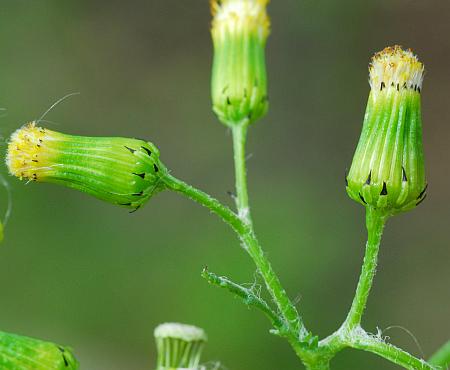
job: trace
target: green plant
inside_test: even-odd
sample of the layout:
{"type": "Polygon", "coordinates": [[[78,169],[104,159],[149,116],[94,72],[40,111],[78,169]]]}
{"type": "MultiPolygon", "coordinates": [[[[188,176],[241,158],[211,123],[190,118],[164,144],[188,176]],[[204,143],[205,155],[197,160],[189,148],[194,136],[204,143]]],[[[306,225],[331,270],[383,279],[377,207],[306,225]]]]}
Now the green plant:
{"type": "Polygon", "coordinates": [[[213,108],[221,122],[232,130],[236,184],[236,212],[206,193],[173,176],[159,161],[159,153],[153,145],[138,140],[122,138],[84,138],[54,133],[31,124],[17,131],[9,142],[8,163],[12,174],[28,180],[55,182],[87,192],[109,202],[136,209],[156,191],[168,189],[186,196],[211,210],[235,231],[242,246],[254,262],[272,300],[268,303],[253,290],[204,269],[202,275],[209,283],[226,289],[239,298],[247,305],[261,310],[270,320],[273,326],[272,333],[286,339],[308,369],[329,369],[332,358],[346,347],[372,352],[408,369],[438,369],[450,363],[450,349],[447,344],[426,362],[388,343],[381,335],[368,333],[360,325],[375,273],[378,252],[384,225],[389,217],[414,208],[426,197],[426,188],[421,133],[420,97],[423,67],[413,54],[398,47],[388,48],[374,57],[371,69],[371,89],[361,138],[347,179],[347,193],[365,207],[368,238],[365,257],[354,300],[347,317],[341,327],[329,336],[321,340],[306,327],[296,307],[286,292],[259,244],[252,221],[247,188],[245,154],[246,138],[251,125],[264,115],[268,108],[266,75],[264,53],[266,40],[269,33],[269,21],[266,11],[267,0],[223,0],[211,2],[214,17],[212,32],[215,51],[212,84],[213,108]],[[53,136],[65,138],[56,142],[53,136]],[[111,144],[118,150],[110,151],[111,144]]]}

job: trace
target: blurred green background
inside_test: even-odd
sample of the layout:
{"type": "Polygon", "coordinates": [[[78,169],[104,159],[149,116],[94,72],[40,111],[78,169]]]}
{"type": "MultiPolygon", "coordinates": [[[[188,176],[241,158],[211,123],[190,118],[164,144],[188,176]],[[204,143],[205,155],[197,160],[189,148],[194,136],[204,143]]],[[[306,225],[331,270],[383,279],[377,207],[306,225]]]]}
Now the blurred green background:
{"type": "MultiPolygon", "coordinates": [[[[349,165],[358,139],[368,93],[367,66],[371,54],[395,42],[415,50],[428,69],[423,90],[424,135],[430,196],[418,209],[390,221],[383,241],[379,269],[364,321],[368,331],[400,325],[415,334],[422,350],[403,329],[393,328],[384,333],[414,354],[428,356],[450,336],[449,202],[450,70],[450,2],[443,0],[322,1],[286,0],[271,3],[272,32],[267,49],[271,109],[267,117],[251,129],[249,145],[249,183],[257,234],[291,296],[297,298],[307,325],[322,336],[336,329],[349,309],[361,263],[365,239],[362,207],[346,197],[343,172],[349,165]]],[[[164,192],[134,214],[74,191],[47,184],[28,184],[10,177],[15,205],[0,253],[0,329],[72,345],[83,369],[134,370],[153,369],[155,358],[152,330],[163,321],[179,321],[203,326],[211,337],[203,359],[220,361],[230,370],[302,368],[286,342],[268,334],[269,324],[259,312],[250,311],[224,291],[209,286],[199,276],[204,265],[239,282],[254,282],[256,270],[228,227],[199,206],[175,194],[164,192]]],[[[39,117],[55,100],[73,91],[82,93],[58,105],[46,118],[54,122],[46,127],[73,134],[147,137],[159,146],[164,163],[178,176],[233,205],[226,193],[234,188],[230,133],[215,120],[210,108],[209,86],[212,51],[209,30],[210,15],[207,1],[153,0],[129,1],[2,0],[0,11],[0,106],[6,109],[0,120],[3,138],[24,123],[39,117]]],[[[392,369],[397,368],[371,354],[347,350],[333,360],[333,369],[392,369]]]]}

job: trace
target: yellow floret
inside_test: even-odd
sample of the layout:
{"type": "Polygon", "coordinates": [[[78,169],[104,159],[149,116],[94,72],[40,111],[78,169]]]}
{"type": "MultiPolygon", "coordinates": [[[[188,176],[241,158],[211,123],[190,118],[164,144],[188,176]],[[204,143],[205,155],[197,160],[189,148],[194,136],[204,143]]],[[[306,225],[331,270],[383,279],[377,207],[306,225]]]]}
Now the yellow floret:
{"type": "Polygon", "coordinates": [[[417,57],[410,49],[404,51],[401,46],[396,45],[392,47],[388,47],[374,55],[369,67],[370,83],[372,90],[377,91],[381,91],[387,88],[393,87],[399,91],[403,89],[411,89],[420,92],[422,85],[424,71],[424,67],[417,57]]]}
{"type": "Polygon", "coordinates": [[[225,32],[235,33],[238,34],[246,30],[257,33],[261,40],[265,40],[269,34],[270,22],[266,9],[269,0],[211,0],[211,11],[213,16],[212,29],[213,36],[221,36],[225,32]]]}
{"type": "Polygon", "coordinates": [[[34,122],[32,122],[27,124],[13,133],[9,141],[6,159],[6,163],[9,170],[10,174],[23,179],[37,180],[36,170],[45,166],[45,160],[39,154],[46,135],[46,129],[36,126],[34,122]]]}

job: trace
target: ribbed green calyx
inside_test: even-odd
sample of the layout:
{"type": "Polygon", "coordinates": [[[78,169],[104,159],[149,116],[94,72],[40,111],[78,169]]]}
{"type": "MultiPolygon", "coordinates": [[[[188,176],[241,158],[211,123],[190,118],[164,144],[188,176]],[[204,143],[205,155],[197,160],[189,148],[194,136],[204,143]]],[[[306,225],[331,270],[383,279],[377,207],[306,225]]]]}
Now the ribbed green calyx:
{"type": "Polygon", "coordinates": [[[145,203],[151,196],[165,188],[161,179],[167,172],[166,168],[159,162],[159,151],[152,143],[137,139],[116,137],[90,137],[67,135],[39,127],[32,123],[16,131],[11,137],[8,147],[7,163],[10,173],[22,179],[60,184],[72,188],[88,193],[107,202],[136,209],[145,203]]]}
{"type": "Polygon", "coordinates": [[[214,56],[212,74],[212,97],[213,109],[222,123],[232,126],[243,121],[253,122],[266,114],[268,108],[266,68],[265,63],[265,46],[267,37],[269,33],[270,22],[266,10],[268,0],[212,0],[211,5],[213,19],[211,32],[214,46],[214,56]]]}
{"type": "Polygon", "coordinates": [[[155,329],[154,334],[156,342],[158,355],[157,360],[157,366],[156,370],[174,370],[178,369],[195,370],[199,370],[203,369],[199,365],[201,355],[204,345],[207,340],[207,337],[203,329],[194,326],[176,323],[166,323],[160,325],[155,329]]]}
{"type": "Polygon", "coordinates": [[[5,370],[74,370],[78,369],[78,363],[69,348],[57,345],[53,343],[31,338],[3,332],[0,332],[0,369],[5,370]]]}
{"type": "Polygon", "coordinates": [[[421,96],[420,98],[423,73],[423,66],[411,52],[402,50],[399,46],[384,49],[374,56],[370,69],[370,83],[372,88],[369,97],[361,135],[349,172],[346,177],[348,194],[351,198],[364,205],[385,211],[386,214],[393,214],[413,208],[426,197],[426,185],[422,139],[421,96]]]}

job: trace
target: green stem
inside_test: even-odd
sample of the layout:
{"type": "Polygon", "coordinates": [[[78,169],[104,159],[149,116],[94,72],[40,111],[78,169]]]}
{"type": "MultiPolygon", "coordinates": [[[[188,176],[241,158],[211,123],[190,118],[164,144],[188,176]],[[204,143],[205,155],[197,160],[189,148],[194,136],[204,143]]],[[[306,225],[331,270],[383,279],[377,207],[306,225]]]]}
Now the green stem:
{"type": "Polygon", "coordinates": [[[359,337],[355,337],[352,342],[348,343],[350,347],[374,353],[398,365],[410,370],[432,370],[437,369],[424,361],[413,356],[407,352],[391,344],[384,342],[383,340],[366,334],[366,335],[359,337]]]}
{"type": "Polygon", "coordinates": [[[257,239],[252,226],[247,187],[246,163],[245,148],[247,135],[248,121],[244,121],[233,126],[232,125],[234,157],[238,215],[247,226],[246,232],[240,236],[244,246],[257,266],[259,272],[263,278],[267,288],[282,315],[286,321],[289,328],[293,331],[299,334],[301,339],[308,334],[295,307],[288,296],[279,279],[265,255],[257,239]]]}
{"type": "Polygon", "coordinates": [[[237,195],[236,201],[239,215],[246,223],[251,223],[251,219],[249,207],[249,200],[247,186],[246,159],[245,149],[248,125],[248,121],[244,121],[239,124],[232,126],[233,145],[234,153],[235,177],[235,184],[237,195]]]}
{"type": "Polygon", "coordinates": [[[310,364],[306,363],[305,366],[307,370],[328,370],[330,369],[330,365],[329,361],[325,360],[327,361],[320,361],[313,363],[315,364],[310,364]]]}
{"type": "Polygon", "coordinates": [[[201,190],[197,189],[181,180],[180,180],[169,174],[167,174],[161,180],[172,190],[181,193],[189,198],[211,210],[216,214],[226,223],[230,225],[237,234],[241,235],[244,231],[245,228],[240,218],[228,207],[223,205],[216,199],[201,190]]]}
{"type": "Polygon", "coordinates": [[[232,281],[228,277],[219,276],[211,272],[205,268],[202,272],[202,277],[206,279],[211,284],[226,289],[239,298],[248,306],[252,306],[262,311],[269,318],[273,325],[279,332],[280,335],[283,335],[284,323],[280,318],[269,306],[266,302],[256,294],[253,289],[246,288],[232,281]]]}
{"type": "Polygon", "coordinates": [[[352,330],[346,330],[344,326],[328,337],[320,341],[318,353],[322,352],[322,356],[332,358],[340,351],[347,347],[362,350],[373,353],[407,369],[414,370],[434,370],[438,368],[422,359],[417,358],[405,351],[393,345],[388,343],[379,335],[369,334],[359,326],[356,327],[352,330]]]}
{"type": "Polygon", "coordinates": [[[260,274],[263,278],[266,286],[268,290],[290,330],[294,332],[302,339],[307,335],[307,331],[304,326],[300,317],[295,307],[289,298],[278,277],[275,273],[270,263],[266,257],[255,236],[251,229],[244,234],[240,236],[244,246],[256,265],[260,274]]]}
{"type": "Polygon", "coordinates": [[[366,250],[363,265],[356,291],[351,308],[343,325],[346,330],[351,330],[360,325],[361,321],[366,305],[376,271],[379,248],[384,227],[387,217],[388,216],[369,206],[368,205],[366,212],[366,225],[368,233],[368,240],[366,246],[366,250]]]}
{"type": "Polygon", "coordinates": [[[238,235],[242,242],[244,248],[249,254],[255,263],[261,276],[263,277],[265,284],[285,322],[290,331],[301,338],[307,335],[307,331],[302,322],[295,307],[289,298],[280,281],[275,273],[261,248],[253,230],[248,205],[248,201],[246,181],[245,151],[246,129],[242,128],[233,131],[233,138],[239,154],[235,156],[236,166],[237,203],[239,208],[239,216],[227,207],[223,205],[216,199],[169,174],[162,179],[169,188],[186,196],[211,210],[229,224],[238,235]]]}
{"type": "Polygon", "coordinates": [[[163,179],[168,188],[183,194],[214,212],[237,233],[244,247],[255,263],[278,309],[281,316],[270,309],[266,302],[258,299],[255,295],[227,279],[209,273],[205,276],[210,282],[224,287],[243,299],[251,299],[247,303],[261,309],[270,319],[281,335],[285,336],[297,354],[309,370],[328,370],[330,361],[338,352],[347,347],[368,351],[376,354],[407,369],[431,370],[438,369],[390,344],[386,343],[381,339],[366,333],[360,326],[362,316],[365,308],[376,270],[379,247],[384,226],[388,215],[367,206],[366,222],[368,233],[368,238],[363,266],[353,302],[347,318],[341,328],[335,333],[321,341],[318,346],[308,346],[306,342],[312,336],[306,329],[295,307],[291,301],[265,255],[255,235],[251,220],[247,190],[245,156],[245,147],[247,128],[246,124],[233,127],[233,142],[235,150],[236,185],[238,214],[201,190],[197,189],[170,175],[166,175],[163,179]]]}
{"type": "Polygon", "coordinates": [[[209,209],[218,215],[225,222],[230,225],[239,236],[243,244],[244,248],[251,256],[264,280],[267,287],[286,323],[290,330],[301,336],[306,335],[306,330],[303,326],[299,318],[298,313],[288,297],[279,280],[265,256],[255,236],[251,225],[246,222],[230,209],[222,204],[216,199],[184,182],[168,174],[162,179],[169,188],[186,196],[209,209]]]}

